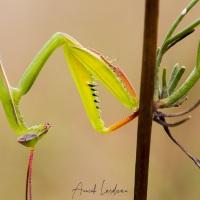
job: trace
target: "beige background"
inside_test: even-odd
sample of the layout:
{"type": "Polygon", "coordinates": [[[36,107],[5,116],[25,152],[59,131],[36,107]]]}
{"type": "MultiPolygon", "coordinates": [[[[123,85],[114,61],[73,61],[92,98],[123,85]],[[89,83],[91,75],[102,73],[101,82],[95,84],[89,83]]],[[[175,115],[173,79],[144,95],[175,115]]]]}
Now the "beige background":
{"type": "MultiPolygon", "coordinates": [[[[74,199],[79,200],[132,199],[134,188],[134,174],[136,143],[137,120],[109,135],[105,136],[94,131],[86,115],[61,49],[54,53],[45,66],[32,89],[21,101],[21,109],[28,125],[32,125],[47,122],[51,123],[52,127],[48,134],[37,146],[34,159],[33,178],[33,199],[64,200],[72,199],[72,189],[82,181],[85,189],[93,188],[97,183],[97,191],[96,195],[88,194],[76,195],[74,199]],[[117,195],[99,195],[102,180],[106,180],[105,187],[111,190],[117,183],[119,189],[126,189],[129,193],[117,195]]],[[[128,76],[139,96],[139,91],[141,67],[144,12],[144,1],[118,0],[102,1],[87,0],[37,1],[39,0],[30,1],[0,0],[0,53],[10,84],[16,86],[20,78],[36,54],[45,43],[57,30],[70,34],[86,47],[92,47],[105,55],[109,55],[111,59],[119,58],[116,64],[120,66],[128,76]]],[[[199,199],[200,171],[169,139],[159,125],[153,123],[152,144],[150,162],[148,200],[199,199]]],[[[25,179],[29,150],[20,145],[16,141],[16,136],[8,125],[2,106],[0,108],[0,199],[11,199],[20,200],[24,198],[25,179]]],[[[191,71],[195,64],[197,45],[200,34],[200,28],[195,33],[172,49],[163,60],[162,65],[170,68],[176,63],[187,66],[187,71],[185,77],[191,71]]],[[[192,113],[193,117],[190,121],[179,127],[171,129],[173,133],[191,152],[200,157],[199,137],[199,126],[200,112],[198,108],[192,113]]],[[[158,45],[161,45],[167,30],[184,7],[188,4],[189,0],[176,1],[170,0],[166,1],[161,0],[160,5],[159,34],[158,45]]],[[[101,102],[102,114],[107,125],[131,113],[113,98],[106,90],[99,86],[101,93],[101,102]]],[[[190,93],[189,100],[179,110],[187,108],[200,98],[199,89],[199,83],[190,93]]],[[[193,12],[184,20],[179,29],[199,17],[199,5],[197,5],[193,12]]]]}

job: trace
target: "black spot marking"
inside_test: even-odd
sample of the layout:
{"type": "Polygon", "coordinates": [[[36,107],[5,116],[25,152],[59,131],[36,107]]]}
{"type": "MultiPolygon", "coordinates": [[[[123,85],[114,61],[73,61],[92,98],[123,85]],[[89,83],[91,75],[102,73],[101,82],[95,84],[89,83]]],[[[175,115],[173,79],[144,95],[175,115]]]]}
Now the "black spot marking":
{"type": "Polygon", "coordinates": [[[91,93],[91,94],[94,98],[93,102],[94,100],[94,103],[96,103],[95,107],[97,107],[95,108],[100,110],[99,104],[100,102],[98,99],[98,89],[97,91],[96,86],[99,86],[94,82],[89,82],[86,84],[90,87],[91,93]]]}
{"type": "Polygon", "coordinates": [[[93,87],[98,86],[96,84],[92,84],[88,83],[88,86],[93,87]]]}
{"type": "Polygon", "coordinates": [[[98,91],[94,88],[91,88],[92,91],[98,91]]]}

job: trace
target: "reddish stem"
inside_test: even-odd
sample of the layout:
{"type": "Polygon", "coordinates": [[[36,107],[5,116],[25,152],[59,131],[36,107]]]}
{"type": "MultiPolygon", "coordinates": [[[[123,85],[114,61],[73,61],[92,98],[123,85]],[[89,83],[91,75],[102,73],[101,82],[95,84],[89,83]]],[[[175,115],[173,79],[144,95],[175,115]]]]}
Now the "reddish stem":
{"type": "Polygon", "coordinates": [[[34,153],[34,149],[32,147],[31,149],[29,159],[27,171],[26,184],[26,200],[32,200],[32,165],[34,153]]]}

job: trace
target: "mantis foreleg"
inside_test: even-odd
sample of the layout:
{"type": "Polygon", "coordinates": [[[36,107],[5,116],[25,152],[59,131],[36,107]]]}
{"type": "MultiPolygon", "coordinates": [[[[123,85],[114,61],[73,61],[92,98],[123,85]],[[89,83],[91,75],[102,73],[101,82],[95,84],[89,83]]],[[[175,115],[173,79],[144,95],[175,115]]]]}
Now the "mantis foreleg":
{"type": "Polygon", "coordinates": [[[2,67],[0,82],[2,92],[6,90],[7,98],[0,96],[8,119],[12,127],[20,137],[19,141],[26,144],[26,140],[31,141],[27,146],[34,146],[36,142],[40,139],[40,135],[44,135],[48,130],[50,126],[47,124],[28,128],[24,122],[18,107],[19,102],[22,96],[26,94],[29,91],[40,72],[45,63],[50,56],[57,48],[62,46],[67,62],[81,97],[88,116],[95,130],[102,133],[107,133],[120,127],[137,117],[138,113],[138,99],[134,90],[127,78],[121,70],[104,59],[104,57],[94,50],[84,48],[83,46],[70,36],[63,33],[59,33],[54,34],[37,55],[20,80],[18,86],[15,88],[10,87],[2,67]],[[112,94],[127,107],[132,110],[134,110],[133,114],[111,126],[106,128],[100,114],[98,96],[95,80],[99,80],[105,87],[109,89],[112,94]],[[35,132],[38,137],[38,139],[35,139],[35,132]],[[8,105],[9,109],[4,105],[8,105]],[[35,141],[33,143],[33,137],[35,141]]]}

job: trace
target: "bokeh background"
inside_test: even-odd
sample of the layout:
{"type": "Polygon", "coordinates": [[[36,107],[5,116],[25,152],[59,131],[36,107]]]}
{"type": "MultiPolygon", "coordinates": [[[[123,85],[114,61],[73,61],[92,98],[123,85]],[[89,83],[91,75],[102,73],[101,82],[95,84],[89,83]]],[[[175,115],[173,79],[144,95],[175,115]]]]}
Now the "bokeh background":
{"type": "MultiPolygon", "coordinates": [[[[48,134],[37,144],[33,166],[33,199],[64,200],[72,199],[72,190],[77,186],[79,182],[83,182],[83,189],[91,189],[97,184],[97,194],[76,194],[74,199],[79,200],[100,199],[119,199],[128,200],[133,198],[137,124],[136,120],[117,131],[105,136],[94,131],[87,117],[61,49],[58,49],[49,59],[30,92],[22,100],[20,106],[28,126],[45,122],[49,122],[52,126],[48,134]],[[126,194],[110,195],[100,195],[100,190],[103,180],[105,180],[105,189],[113,189],[117,183],[119,189],[129,190],[126,194]]],[[[143,37],[144,1],[124,0],[96,1],[90,0],[30,1],[0,0],[0,54],[3,61],[4,67],[11,85],[16,87],[20,78],[36,54],[50,37],[57,31],[62,31],[74,37],[86,47],[91,47],[108,56],[112,59],[117,58],[116,64],[120,66],[130,79],[139,96],[143,37]]],[[[148,200],[200,199],[200,170],[180,150],[166,135],[161,127],[154,122],[153,126],[150,162],[148,200]]],[[[7,123],[3,109],[0,106],[0,199],[12,199],[19,200],[24,199],[25,181],[29,150],[16,142],[16,136],[7,123]]],[[[182,42],[171,49],[166,55],[161,66],[166,66],[170,70],[177,62],[187,67],[184,79],[190,73],[195,64],[198,41],[200,37],[200,28],[194,33],[182,42]]],[[[170,130],[195,156],[200,157],[200,135],[199,126],[200,112],[197,108],[192,114],[192,119],[183,125],[170,130]]],[[[177,16],[190,1],[189,0],[175,1],[171,0],[165,1],[161,0],[160,5],[159,32],[158,45],[161,45],[167,31],[177,16]]],[[[129,114],[130,112],[118,102],[99,84],[102,114],[107,126],[129,114]]],[[[173,109],[167,112],[179,111],[187,108],[200,98],[199,89],[199,83],[190,92],[188,101],[180,108],[173,109]]],[[[181,24],[177,30],[182,28],[199,17],[199,5],[197,5],[181,24]]]]}

